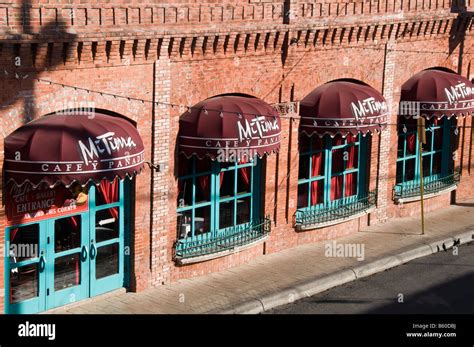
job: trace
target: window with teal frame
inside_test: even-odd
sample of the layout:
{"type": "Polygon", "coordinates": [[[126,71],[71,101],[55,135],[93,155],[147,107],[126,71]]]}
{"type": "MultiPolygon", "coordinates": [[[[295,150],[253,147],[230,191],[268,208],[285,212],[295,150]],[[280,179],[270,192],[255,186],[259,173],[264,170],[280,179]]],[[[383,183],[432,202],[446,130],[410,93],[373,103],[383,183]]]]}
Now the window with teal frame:
{"type": "Polygon", "coordinates": [[[207,159],[199,160],[194,157],[190,159],[180,158],[179,167],[177,206],[177,226],[176,259],[192,258],[221,252],[251,243],[264,237],[268,231],[269,224],[260,218],[260,175],[261,159],[255,159],[246,163],[221,163],[207,159]]]}
{"type": "MultiPolygon", "coordinates": [[[[454,163],[452,149],[455,136],[456,120],[444,118],[438,119],[434,118],[425,121],[426,144],[422,144],[422,158],[424,194],[427,196],[437,194],[455,188],[460,176],[454,170],[454,163]]],[[[396,178],[396,184],[394,188],[394,197],[395,201],[416,200],[420,197],[420,184],[419,141],[417,127],[417,121],[414,119],[401,117],[399,121],[396,178]]]]}
{"type": "Polygon", "coordinates": [[[339,135],[332,138],[328,135],[321,138],[316,135],[309,137],[303,134],[300,137],[300,146],[297,209],[295,219],[297,229],[310,229],[340,222],[366,212],[371,207],[375,205],[375,192],[368,192],[368,183],[367,185],[369,135],[365,137],[359,134],[355,136],[349,135],[344,138],[339,135]]]}

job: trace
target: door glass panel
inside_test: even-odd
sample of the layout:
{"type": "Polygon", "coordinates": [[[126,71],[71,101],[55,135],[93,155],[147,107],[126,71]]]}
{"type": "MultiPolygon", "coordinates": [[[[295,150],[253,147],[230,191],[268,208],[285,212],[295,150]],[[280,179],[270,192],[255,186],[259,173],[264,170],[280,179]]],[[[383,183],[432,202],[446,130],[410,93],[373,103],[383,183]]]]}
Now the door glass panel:
{"type": "Polygon", "coordinates": [[[55,252],[59,252],[81,247],[81,216],[77,215],[78,216],[73,216],[56,220],[55,219],[54,232],[54,236],[55,252]]]}
{"type": "Polygon", "coordinates": [[[15,263],[32,258],[38,257],[39,224],[32,224],[34,225],[23,226],[18,228],[10,229],[10,250],[9,248],[10,262],[15,263]]]}
{"type": "Polygon", "coordinates": [[[38,264],[33,264],[25,266],[19,268],[15,268],[10,270],[10,303],[13,304],[24,300],[33,298],[38,296],[39,294],[38,268],[38,264]]]}
{"type": "Polygon", "coordinates": [[[101,210],[96,212],[96,224],[95,228],[96,234],[96,241],[99,242],[119,237],[119,211],[117,207],[114,208],[107,209],[101,210]]]}
{"type": "Polygon", "coordinates": [[[219,214],[219,227],[220,229],[230,227],[234,225],[234,200],[230,200],[232,201],[222,202],[220,203],[219,214]]]}
{"type": "Polygon", "coordinates": [[[81,275],[80,252],[75,254],[69,255],[61,257],[55,259],[54,270],[54,287],[56,291],[70,287],[80,284],[81,275]]]}
{"type": "Polygon", "coordinates": [[[102,180],[100,184],[96,188],[96,206],[118,202],[119,198],[119,180],[115,179],[112,183],[107,180],[102,180]]]}
{"type": "Polygon", "coordinates": [[[119,248],[117,243],[114,244],[106,246],[100,247],[97,249],[96,264],[96,279],[104,278],[105,277],[116,274],[120,271],[118,267],[119,263],[118,259],[119,257],[119,248]]]}

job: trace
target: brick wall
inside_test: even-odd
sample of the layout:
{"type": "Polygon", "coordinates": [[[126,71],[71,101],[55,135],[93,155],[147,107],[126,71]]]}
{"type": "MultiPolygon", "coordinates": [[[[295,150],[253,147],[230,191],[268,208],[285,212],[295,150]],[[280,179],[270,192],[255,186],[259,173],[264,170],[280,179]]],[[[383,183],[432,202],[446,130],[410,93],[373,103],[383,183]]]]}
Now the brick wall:
{"type": "MultiPolygon", "coordinates": [[[[277,1],[235,0],[222,3],[184,1],[167,3],[110,1],[105,7],[97,2],[72,1],[32,2],[27,17],[21,15],[20,0],[0,4],[0,108],[1,122],[0,159],[3,158],[3,138],[29,120],[89,101],[97,108],[126,117],[135,122],[145,144],[147,160],[160,165],[160,173],[147,169],[136,178],[133,216],[131,290],[137,290],[236,266],[262,255],[306,243],[329,239],[356,232],[369,224],[384,222],[392,218],[419,214],[419,203],[396,205],[391,198],[395,180],[397,135],[394,126],[372,136],[370,149],[369,188],[378,190],[377,210],[367,216],[334,226],[305,232],[296,232],[292,226],[296,206],[298,166],[298,116],[292,112],[282,119],[282,140],[280,152],[265,159],[264,213],[272,218],[272,234],[265,243],[229,256],[193,265],[177,266],[173,260],[173,245],[176,240],[176,183],[178,118],[186,109],[152,102],[193,105],[206,98],[225,93],[241,93],[258,97],[270,103],[283,103],[300,100],[321,84],[338,78],[353,78],[365,82],[384,94],[391,107],[390,123],[395,124],[401,85],[421,69],[438,66],[449,68],[471,78],[471,52],[474,42],[469,35],[451,35],[471,30],[471,22],[451,10],[462,4],[442,0],[414,1],[277,1]],[[142,102],[47,84],[48,81],[146,100],[142,102]]],[[[474,196],[472,139],[471,118],[460,120],[460,140],[455,164],[462,169],[462,181],[454,197],[457,202],[474,196]]],[[[426,210],[446,208],[452,197],[448,194],[426,201],[426,210]]],[[[4,245],[4,210],[0,209],[0,251],[4,245]]],[[[3,269],[0,273],[0,305],[2,305],[4,277],[3,269]]]]}

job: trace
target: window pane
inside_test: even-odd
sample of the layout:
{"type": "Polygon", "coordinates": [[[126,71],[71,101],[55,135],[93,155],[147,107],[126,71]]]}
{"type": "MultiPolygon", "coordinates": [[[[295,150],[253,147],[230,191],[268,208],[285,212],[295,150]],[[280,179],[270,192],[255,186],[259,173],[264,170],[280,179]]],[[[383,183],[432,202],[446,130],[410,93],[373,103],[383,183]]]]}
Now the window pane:
{"type": "Polygon", "coordinates": [[[325,157],[324,152],[318,152],[311,155],[311,177],[315,177],[324,175],[324,163],[325,157]]]}
{"type": "Polygon", "coordinates": [[[178,189],[177,204],[178,208],[192,205],[192,179],[187,179],[185,180],[178,180],[178,189]]]}
{"type": "Polygon", "coordinates": [[[433,130],[429,129],[427,129],[425,133],[426,135],[426,144],[422,144],[423,153],[424,152],[430,152],[432,149],[432,144],[433,130]]]}
{"type": "Polygon", "coordinates": [[[226,202],[221,202],[219,205],[219,227],[220,229],[228,227],[234,226],[234,200],[226,202]]]}
{"type": "Polygon", "coordinates": [[[119,211],[117,207],[113,208],[102,210],[96,212],[96,224],[95,228],[96,234],[96,241],[99,242],[119,237],[119,211]]]}
{"type": "Polygon", "coordinates": [[[398,138],[397,154],[397,158],[401,158],[405,156],[404,150],[404,146],[406,138],[405,136],[401,135],[398,138]]]}
{"type": "Polygon", "coordinates": [[[300,155],[299,160],[299,173],[298,178],[301,179],[305,179],[309,178],[309,167],[310,155],[300,155]]]}
{"type": "Polygon", "coordinates": [[[10,229],[10,247],[9,251],[10,257],[10,261],[14,263],[33,258],[37,257],[39,255],[38,251],[39,229],[39,224],[34,224],[32,225],[24,226],[14,229],[10,229]]]}
{"type": "Polygon", "coordinates": [[[119,248],[117,243],[97,248],[96,265],[96,279],[98,279],[112,275],[119,273],[119,262],[118,260],[119,256],[118,251],[119,253],[119,248]]]}
{"type": "Polygon", "coordinates": [[[416,152],[416,148],[417,144],[416,139],[416,134],[410,134],[406,136],[406,156],[410,155],[414,155],[416,152]]]}
{"type": "Polygon", "coordinates": [[[357,195],[357,177],[358,177],[357,173],[353,173],[345,175],[345,197],[349,197],[355,195],[357,195]]]}
{"type": "Polygon", "coordinates": [[[238,194],[246,193],[250,193],[251,191],[252,170],[252,166],[248,166],[248,167],[239,168],[238,171],[238,183],[237,190],[238,194]]]}
{"type": "Polygon", "coordinates": [[[405,161],[405,181],[409,181],[414,180],[415,176],[415,169],[416,171],[415,164],[415,159],[410,159],[405,161]]]}
{"type": "Polygon", "coordinates": [[[210,231],[210,223],[211,213],[210,206],[206,206],[206,207],[199,208],[195,210],[194,232],[194,235],[198,235],[206,233],[210,231]]]}
{"type": "Polygon", "coordinates": [[[118,202],[119,198],[119,180],[115,179],[112,183],[107,180],[102,180],[100,184],[96,189],[96,206],[107,204],[118,202]]]}
{"type": "Polygon", "coordinates": [[[235,171],[233,170],[229,170],[231,171],[225,171],[220,173],[220,198],[231,197],[229,196],[234,196],[234,187],[235,183],[234,179],[235,175],[235,171]]]}
{"type": "Polygon", "coordinates": [[[331,193],[330,191],[331,196],[331,200],[336,200],[342,198],[343,194],[343,177],[342,175],[340,176],[332,177],[331,180],[331,193]]]}
{"type": "Polygon", "coordinates": [[[441,172],[441,165],[442,153],[437,153],[433,155],[433,163],[432,174],[440,174],[441,172]]]}
{"type": "Polygon", "coordinates": [[[10,271],[10,303],[13,304],[24,300],[33,298],[39,295],[38,268],[38,264],[31,264],[23,267],[12,269],[10,271]]]}
{"type": "Polygon", "coordinates": [[[55,221],[54,228],[55,232],[54,237],[55,252],[59,252],[77,248],[81,246],[81,215],[76,215],[78,216],[73,216],[56,220],[55,221]]]}
{"type": "Polygon", "coordinates": [[[246,223],[250,222],[251,201],[251,197],[245,197],[247,198],[239,199],[237,201],[237,225],[246,223]]]}
{"type": "Polygon", "coordinates": [[[192,235],[191,227],[192,215],[192,210],[187,211],[181,212],[177,214],[177,228],[178,236],[180,239],[193,236],[192,235]]]}
{"type": "Polygon", "coordinates": [[[441,128],[434,130],[434,150],[441,150],[442,148],[442,147],[443,137],[442,139],[443,129],[441,128]]]}
{"type": "Polygon", "coordinates": [[[298,197],[297,208],[303,208],[308,206],[308,189],[309,185],[306,183],[302,184],[299,184],[298,187],[298,197]]]}
{"type": "Polygon", "coordinates": [[[332,175],[343,172],[344,168],[344,160],[343,162],[344,156],[345,148],[340,148],[342,149],[332,150],[332,175]]]}
{"type": "Polygon", "coordinates": [[[210,175],[205,175],[207,176],[200,176],[196,177],[196,182],[195,199],[195,203],[206,202],[210,201],[211,190],[210,183],[210,175]]]}
{"type": "Polygon", "coordinates": [[[403,161],[399,161],[398,163],[397,161],[396,176],[396,183],[402,183],[403,181],[404,174],[403,169],[403,161]]]}
{"type": "Polygon", "coordinates": [[[75,254],[66,256],[55,259],[54,266],[54,287],[56,291],[70,287],[80,284],[81,276],[80,269],[81,271],[80,256],[80,252],[75,254]]]}
{"type": "Polygon", "coordinates": [[[344,152],[344,157],[346,168],[347,169],[357,168],[358,166],[358,146],[353,145],[346,148],[344,152]]]}
{"type": "Polygon", "coordinates": [[[324,180],[322,179],[320,180],[314,181],[310,183],[311,191],[310,203],[312,207],[313,206],[324,202],[324,180]]]}
{"type": "Polygon", "coordinates": [[[424,177],[430,176],[431,174],[431,156],[429,155],[425,156],[423,156],[423,173],[424,177]]]}

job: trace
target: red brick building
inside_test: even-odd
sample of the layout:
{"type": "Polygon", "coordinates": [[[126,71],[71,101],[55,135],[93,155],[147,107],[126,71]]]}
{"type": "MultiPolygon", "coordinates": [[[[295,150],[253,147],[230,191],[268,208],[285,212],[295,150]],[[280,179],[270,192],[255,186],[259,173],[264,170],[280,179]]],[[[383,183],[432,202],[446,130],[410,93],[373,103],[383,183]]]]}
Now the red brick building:
{"type": "MultiPolygon", "coordinates": [[[[122,284],[135,291],[236,266],[255,258],[301,244],[330,239],[356,232],[368,225],[388,222],[392,218],[419,214],[420,204],[416,190],[406,198],[394,187],[414,174],[416,159],[400,152],[398,108],[404,83],[423,70],[434,68],[459,74],[470,81],[472,51],[470,2],[441,0],[303,1],[284,0],[174,1],[167,2],[110,0],[105,5],[95,1],[11,1],[0,5],[0,94],[1,110],[0,165],[4,168],[4,139],[31,121],[73,109],[90,109],[110,117],[126,118],[135,126],[143,141],[145,160],[159,167],[159,172],[146,165],[124,190],[124,208],[126,214],[122,245],[126,253],[122,284]],[[243,240],[222,249],[205,252],[195,261],[179,257],[177,242],[183,229],[178,211],[180,163],[197,168],[181,158],[179,143],[179,119],[191,111],[193,106],[210,98],[224,95],[257,98],[279,109],[281,128],[280,149],[258,160],[259,180],[253,176],[251,204],[258,200],[259,216],[266,219],[261,237],[243,240]],[[326,222],[309,223],[309,228],[297,228],[298,186],[303,184],[299,158],[300,102],[317,88],[329,82],[342,79],[367,85],[385,98],[388,109],[388,124],[382,132],[374,132],[356,142],[366,155],[356,166],[364,169],[366,192],[375,192],[370,203],[361,209],[355,208],[337,218],[330,214],[343,209],[335,205],[325,206],[318,218],[327,213],[326,222]],[[397,173],[397,162],[406,161],[406,171],[397,173]]],[[[443,208],[472,197],[472,119],[467,111],[467,116],[429,124],[434,133],[446,123],[452,124],[443,135],[452,138],[451,147],[431,149],[429,176],[433,185],[425,204],[426,211],[443,208]],[[452,163],[442,165],[447,171],[441,176],[441,156],[452,156],[452,163]]],[[[21,284],[12,284],[8,276],[20,277],[7,255],[0,259],[0,307],[8,312],[14,290],[21,290],[21,284]]],[[[199,213],[230,214],[235,220],[241,201],[233,200],[234,211],[218,205],[231,200],[211,202],[204,212],[191,208],[194,227],[187,231],[206,227],[207,219],[196,219],[199,213]]],[[[6,213],[8,182],[4,171],[2,196],[3,206],[0,210],[0,250],[10,255],[5,235],[11,231],[6,213]]],[[[49,283],[56,285],[55,279],[44,279],[37,268],[28,278],[36,284],[30,286],[28,300],[50,295],[49,283]]],[[[222,168],[209,167],[211,180],[222,190],[222,168]]],[[[318,151],[335,156],[335,140],[327,140],[318,151]]],[[[24,312],[46,309],[65,302],[64,298],[56,302],[17,310],[24,312]]],[[[233,167],[237,192],[242,168],[233,167]]],[[[57,263],[54,271],[68,273],[67,265],[57,263]]],[[[95,295],[86,289],[80,298],[95,295]]],[[[68,302],[80,299],[72,292],[68,302]]],[[[80,283],[89,272],[83,268],[80,283]]],[[[191,178],[199,191],[198,178],[191,178]]],[[[327,182],[334,180],[329,171],[327,182]]],[[[406,143],[410,134],[405,131],[406,143]]]]}

